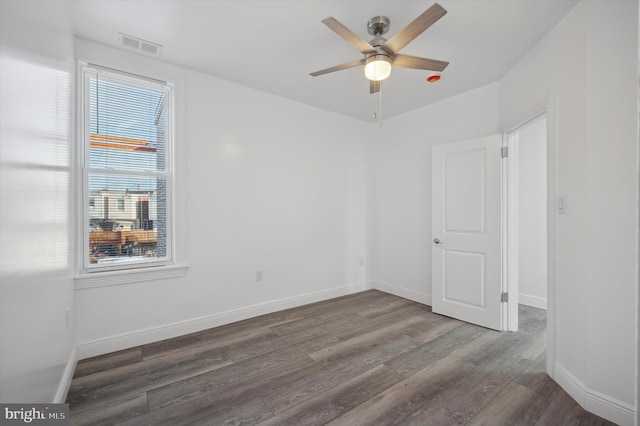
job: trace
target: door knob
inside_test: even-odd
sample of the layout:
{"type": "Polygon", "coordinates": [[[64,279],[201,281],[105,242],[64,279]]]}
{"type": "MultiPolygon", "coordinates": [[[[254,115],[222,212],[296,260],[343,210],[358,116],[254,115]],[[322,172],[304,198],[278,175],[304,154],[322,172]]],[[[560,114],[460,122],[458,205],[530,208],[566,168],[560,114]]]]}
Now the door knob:
{"type": "Polygon", "coordinates": [[[436,244],[440,244],[442,242],[437,238],[436,238],[432,241],[436,244]]]}

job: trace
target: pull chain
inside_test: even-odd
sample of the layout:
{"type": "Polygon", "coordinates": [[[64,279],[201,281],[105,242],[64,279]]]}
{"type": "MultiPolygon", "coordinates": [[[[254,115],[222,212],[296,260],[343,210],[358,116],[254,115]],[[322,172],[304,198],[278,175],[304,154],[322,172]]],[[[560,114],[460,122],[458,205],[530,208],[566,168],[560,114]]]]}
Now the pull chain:
{"type": "Polygon", "coordinates": [[[382,80],[380,80],[379,83],[379,127],[382,127],[382,80]]]}

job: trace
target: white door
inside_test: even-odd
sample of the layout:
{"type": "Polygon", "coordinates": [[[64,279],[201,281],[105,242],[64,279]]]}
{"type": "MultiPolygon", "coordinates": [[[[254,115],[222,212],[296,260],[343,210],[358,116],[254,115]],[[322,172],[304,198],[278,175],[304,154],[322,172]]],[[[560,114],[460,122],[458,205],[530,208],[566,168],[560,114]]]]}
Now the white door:
{"type": "Polygon", "coordinates": [[[501,134],[487,137],[435,146],[432,151],[432,306],[433,312],[497,330],[502,330],[501,281],[501,134]]]}

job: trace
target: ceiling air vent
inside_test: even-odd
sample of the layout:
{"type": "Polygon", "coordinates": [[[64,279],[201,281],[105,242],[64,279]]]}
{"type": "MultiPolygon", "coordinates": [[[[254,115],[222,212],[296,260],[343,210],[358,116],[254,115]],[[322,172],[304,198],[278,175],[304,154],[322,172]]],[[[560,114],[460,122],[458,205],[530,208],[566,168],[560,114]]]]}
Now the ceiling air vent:
{"type": "Polygon", "coordinates": [[[159,56],[162,46],[158,44],[143,40],[139,38],[122,33],[118,33],[120,34],[120,40],[123,46],[146,54],[155,56],[159,56]]]}

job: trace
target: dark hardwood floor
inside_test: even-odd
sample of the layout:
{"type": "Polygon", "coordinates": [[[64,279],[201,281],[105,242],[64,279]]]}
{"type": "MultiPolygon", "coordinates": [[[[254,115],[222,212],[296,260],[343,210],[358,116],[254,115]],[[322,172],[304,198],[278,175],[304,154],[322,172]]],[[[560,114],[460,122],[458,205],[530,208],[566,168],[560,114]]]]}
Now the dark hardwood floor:
{"type": "Polygon", "coordinates": [[[520,330],[516,333],[501,333],[433,314],[429,307],[375,290],[371,290],[275,313],[180,337],[97,357],[79,362],[68,395],[72,424],[85,425],[241,425],[453,425],[607,425],[612,424],[583,410],[545,374],[545,312],[521,305],[520,330]]]}

